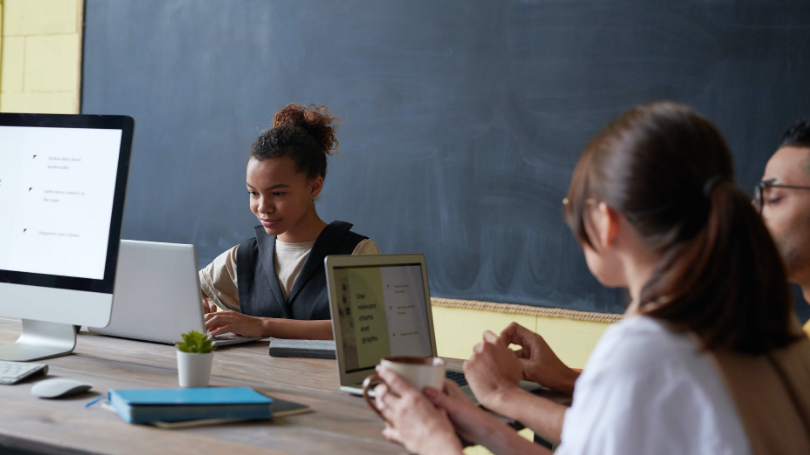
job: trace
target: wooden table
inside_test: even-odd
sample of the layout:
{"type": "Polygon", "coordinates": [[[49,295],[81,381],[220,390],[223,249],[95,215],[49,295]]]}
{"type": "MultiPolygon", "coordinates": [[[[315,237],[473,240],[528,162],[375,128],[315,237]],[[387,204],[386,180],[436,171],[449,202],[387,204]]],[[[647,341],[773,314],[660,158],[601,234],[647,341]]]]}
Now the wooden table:
{"type": "MultiPolygon", "coordinates": [[[[381,435],[384,424],[361,398],[339,392],[337,368],[334,360],[276,358],[268,356],[268,341],[218,349],[215,355],[211,381],[211,386],[248,386],[269,396],[307,404],[314,409],[312,413],[265,421],[235,423],[205,427],[170,430],[126,423],[115,414],[97,405],[86,410],[85,404],[112,389],[178,387],[174,346],[104,337],[81,332],[73,355],[44,360],[49,366],[48,378],[61,377],[86,381],[94,385],[92,392],[72,398],[53,400],[39,399],[29,392],[36,380],[27,380],[12,386],[0,385],[0,453],[7,453],[9,448],[48,454],[207,454],[230,455],[288,453],[378,453],[406,453],[403,447],[385,440],[381,435]]],[[[22,327],[18,320],[0,318],[0,343],[14,342],[22,327]]]]}

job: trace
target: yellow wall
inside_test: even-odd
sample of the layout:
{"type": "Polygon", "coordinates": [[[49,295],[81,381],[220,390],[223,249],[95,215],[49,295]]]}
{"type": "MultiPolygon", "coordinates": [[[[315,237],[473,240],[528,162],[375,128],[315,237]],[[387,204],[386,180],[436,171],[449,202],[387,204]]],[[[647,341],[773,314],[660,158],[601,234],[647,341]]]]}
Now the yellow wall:
{"type": "Polygon", "coordinates": [[[80,105],[80,73],[83,0],[0,0],[2,7],[2,51],[0,63],[0,112],[78,113],[80,105]]]}
{"type": "Polygon", "coordinates": [[[468,358],[474,345],[481,341],[483,332],[489,330],[497,334],[513,321],[542,335],[562,361],[572,368],[582,368],[602,334],[609,324],[598,322],[589,322],[560,318],[514,314],[507,314],[488,311],[433,306],[433,314],[438,352],[442,356],[460,358],[468,358]]]}

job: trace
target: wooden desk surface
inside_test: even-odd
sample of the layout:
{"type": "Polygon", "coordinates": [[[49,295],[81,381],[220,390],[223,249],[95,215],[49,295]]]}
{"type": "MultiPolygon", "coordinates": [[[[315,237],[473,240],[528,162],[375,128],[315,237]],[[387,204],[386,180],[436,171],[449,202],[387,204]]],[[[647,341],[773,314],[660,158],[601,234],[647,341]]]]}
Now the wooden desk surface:
{"type": "MultiPolygon", "coordinates": [[[[104,337],[81,332],[73,355],[43,360],[49,365],[48,378],[63,377],[86,381],[94,385],[92,393],[59,400],[45,400],[32,395],[29,388],[38,380],[27,380],[12,386],[0,385],[0,452],[6,447],[50,454],[131,454],[144,455],[158,453],[227,455],[289,453],[407,453],[401,446],[386,441],[380,434],[385,425],[367,406],[363,399],[339,392],[337,368],[334,360],[275,358],[268,356],[268,341],[218,349],[215,355],[211,381],[211,386],[248,386],[269,396],[304,403],[312,407],[312,413],[271,420],[172,430],[125,423],[115,414],[96,405],[86,410],[85,404],[112,389],[178,387],[174,346],[104,337]]],[[[21,331],[20,321],[0,318],[0,343],[12,343],[21,331]]]]}

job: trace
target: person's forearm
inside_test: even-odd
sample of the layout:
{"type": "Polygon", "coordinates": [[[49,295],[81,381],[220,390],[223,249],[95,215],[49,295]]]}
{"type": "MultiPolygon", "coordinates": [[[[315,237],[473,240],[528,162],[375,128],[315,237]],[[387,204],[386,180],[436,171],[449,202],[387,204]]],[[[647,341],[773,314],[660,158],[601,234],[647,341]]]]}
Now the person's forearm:
{"type": "Polygon", "coordinates": [[[570,368],[549,384],[542,384],[549,388],[568,395],[573,395],[575,386],[575,384],[581,373],[570,368]]]}
{"type": "Polygon", "coordinates": [[[553,454],[548,449],[525,439],[511,428],[502,422],[495,419],[493,423],[481,429],[476,442],[484,446],[494,453],[501,454],[516,454],[549,455],[553,454]]]}
{"type": "Polygon", "coordinates": [[[458,438],[454,433],[449,435],[437,438],[429,446],[424,448],[424,450],[420,450],[420,454],[427,455],[463,455],[463,450],[460,442],[458,438]]]}
{"type": "Polygon", "coordinates": [[[263,336],[287,339],[300,339],[329,340],[333,339],[332,324],[330,320],[319,320],[311,321],[287,319],[275,318],[262,318],[263,336]]]}
{"type": "Polygon", "coordinates": [[[553,402],[545,398],[539,397],[519,388],[515,387],[500,394],[491,406],[494,411],[518,421],[530,428],[542,438],[554,444],[560,444],[564,416],[567,407],[553,402]]]}

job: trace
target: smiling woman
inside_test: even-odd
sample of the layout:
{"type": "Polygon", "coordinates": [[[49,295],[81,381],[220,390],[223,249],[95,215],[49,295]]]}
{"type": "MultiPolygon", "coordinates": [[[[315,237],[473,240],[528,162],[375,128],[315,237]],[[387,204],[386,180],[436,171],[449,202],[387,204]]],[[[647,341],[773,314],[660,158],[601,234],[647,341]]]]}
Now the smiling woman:
{"type": "Polygon", "coordinates": [[[200,280],[206,308],[206,325],[213,336],[229,332],[251,337],[268,336],[291,339],[332,339],[332,333],[323,261],[326,254],[380,254],[377,245],[368,238],[350,231],[352,225],[343,221],[324,222],[317,214],[315,202],[322,189],[327,168],[327,156],[332,154],[338,142],[334,133],[336,117],[330,116],[326,107],[304,106],[289,104],[275,115],[272,129],[265,130],[251,145],[247,171],[246,184],[251,210],[261,224],[255,228],[255,237],[226,251],[200,271],[200,280]]]}

